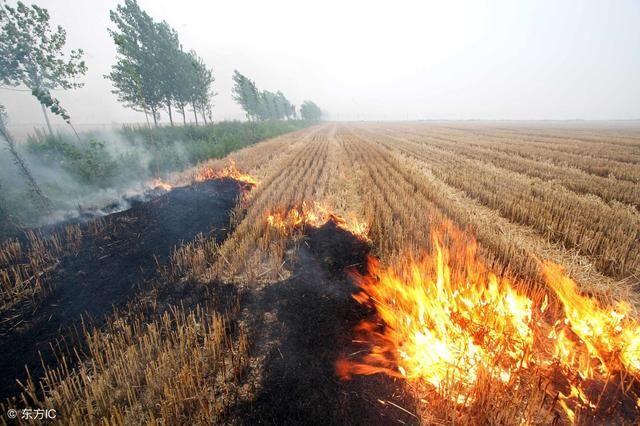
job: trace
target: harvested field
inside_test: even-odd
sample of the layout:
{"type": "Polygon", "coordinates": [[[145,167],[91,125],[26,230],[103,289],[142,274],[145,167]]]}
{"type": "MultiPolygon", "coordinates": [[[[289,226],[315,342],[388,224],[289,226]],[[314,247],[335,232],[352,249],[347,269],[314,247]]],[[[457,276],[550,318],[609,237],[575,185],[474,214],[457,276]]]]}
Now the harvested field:
{"type": "Polygon", "coordinates": [[[0,257],[4,304],[0,340],[5,350],[1,358],[3,407],[36,406],[55,408],[64,423],[277,424],[636,424],[640,419],[640,286],[640,127],[604,124],[431,122],[427,123],[326,123],[265,141],[188,170],[168,182],[168,193],[123,212],[68,228],[29,231],[23,239],[2,243],[0,257]],[[6,301],[19,293],[29,308],[18,310],[6,301]]]}

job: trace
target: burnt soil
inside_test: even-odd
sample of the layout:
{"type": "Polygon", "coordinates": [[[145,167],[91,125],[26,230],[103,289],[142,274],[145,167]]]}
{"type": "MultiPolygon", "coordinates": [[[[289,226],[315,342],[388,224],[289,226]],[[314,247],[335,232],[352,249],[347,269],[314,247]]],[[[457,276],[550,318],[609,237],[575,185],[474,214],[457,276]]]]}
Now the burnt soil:
{"type": "MultiPolygon", "coordinates": [[[[162,287],[171,289],[170,303],[191,307],[205,299],[231,300],[239,292],[242,311],[247,312],[252,355],[264,359],[250,378],[251,396],[231,410],[221,422],[243,424],[416,424],[416,418],[385,401],[389,401],[414,413],[415,401],[403,391],[402,383],[381,375],[355,377],[351,380],[342,380],[334,373],[337,359],[362,348],[353,345],[353,329],[363,318],[370,318],[373,313],[353,300],[352,295],[357,289],[346,274],[351,267],[363,272],[369,248],[366,243],[330,222],[320,228],[309,228],[297,251],[292,275],[287,279],[258,288],[229,285],[209,286],[205,289],[177,283],[162,287]]],[[[3,351],[0,357],[0,400],[17,395],[19,389],[14,378],[24,379],[25,363],[36,379],[42,372],[39,350],[48,365],[55,365],[55,357],[48,343],[68,338],[74,344],[74,329],[82,328],[81,321],[100,327],[113,309],[123,307],[133,298],[150,290],[158,278],[157,264],[163,264],[174,246],[190,241],[201,232],[222,241],[228,233],[229,212],[234,206],[241,189],[236,182],[226,180],[208,182],[174,190],[154,200],[139,204],[129,210],[108,216],[106,229],[97,236],[85,236],[80,254],[62,259],[53,276],[54,289],[25,320],[24,324],[0,338],[3,351]]]]}
{"type": "Polygon", "coordinates": [[[35,379],[42,374],[41,355],[46,364],[54,362],[54,354],[49,342],[72,340],[84,322],[99,327],[114,308],[122,308],[138,293],[151,285],[158,276],[157,265],[165,262],[175,246],[190,241],[200,233],[220,241],[227,236],[230,214],[241,192],[241,186],[233,180],[223,179],[194,184],[190,186],[177,188],[148,202],[139,203],[130,209],[104,217],[107,227],[96,235],[91,235],[84,224],[82,245],[78,255],[63,258],[50,279],[52,290],[38,305],[37,309],[24,315],[19,326],[0,335],[0,400],[16,395],[20,389],[15,380],[19,379],[24,383],[26,365],[35,379]]]}
{"type": "Polygon", "coordinates": [[[356,377],[351,380],[341,380],[335,373],[335,360],[357,349],[352,342],[354,326],[372,313],[354,300],[351,295],[357,290],[345,272],[352,267],[364,272],[368,247],[364,242],[330,222],[318,229],[308,229],[306,242],[301,244],[297,252],[296,268],[289,279],[269,285],[260,291],[250,293],[244,301],[254,314],[252,328],[256,332],[252,339],[257,352],[268,346],[257,395],[253,400],[237,407],[234,416],[240,424],[377,424],[415,424],[417,419],[390,404],[382,405],[380,401],[391,401],[411,412],[416,403],[403,391],[402,384],[382,375],[356,377]],[[268,325],[264,323],[265,312],[275,317],[268,325]]]}

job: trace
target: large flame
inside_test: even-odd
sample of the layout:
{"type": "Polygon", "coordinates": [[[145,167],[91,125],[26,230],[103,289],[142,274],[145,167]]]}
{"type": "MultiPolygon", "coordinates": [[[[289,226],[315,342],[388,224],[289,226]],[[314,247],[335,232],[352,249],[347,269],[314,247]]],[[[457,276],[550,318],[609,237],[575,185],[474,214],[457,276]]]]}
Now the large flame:
{"type": "Polygon", "coordinates": [[[566,368],[575,369],[583,379],[593,378],[600,374],[607,374],[618,371],[627,371],[634,375],[640,375],[640,325],[633,316],[631,305],[621,301],[612,306],[604,306],[595,299],[583,296],[578,291],[576,283],[566,275],[560,266],[550,263],[543,263],[542,269],[546,282],[561,302],[564,308],[565,318],[559,320],[564,326],[557,333],[554,329],[550,335],[555,341],[554,353],[566,368]]]}
{"type": "MultiPolygon", "coordinates": [[[[364,321],[357,329],[360,339],[373,345],[370,353],[360,362],[341,361],[338,366],[340,375],[385,373],[393,376],[423,380],[438,388],[445,381],[453,381],[468,388],[475,384],[481,371],[507,383],[516,370],[527,365],[533,344],[532,317],[532,301],[515,290],[507,279],[501,279],[488,271],[476,259],[476,243],[472,241],[460,251],[461,258],[453,259],[450,251],[445,248],[440,237],[434,235],[434,255],[417,260],[409,256],[400,268],[383,268],[376,259],[369,259],[368,275],[352,274],[362,291],[354,296],[357,302],[374,306],[380,321],[364,321]],[[452,269],[453,263],[463,262],[461,270],[452,269]]],[[[465,242],[459,234],[459,243],[465,242]]]]}
{"type": "Polygon", "coordinates": [[[209,180],[221,179],[226,178],[230,178],[243,183],[254,186],[258,184],[258,180],[250,175],[243,173],[238,170],[234,161],[230,159],[229,165],[220,170],[209,167],[203,167],[197,171],[193,179],[198,182],[203,182],[209,180]]]}
{"type": "Polygon", "coordinates": [[[517,387],[518,381],[532,367],[561,369],[571,385],[566,393],[557,392],[559,404],[571,421],[575,418],[574,408],[595,408],[596,403],[583,390],[582,385],[586,379],[606,380],[613,375],[640,377],[640,327],[634,318],[629,305],[621,303],[613,307],[603,306],[594,299],[580,294],[575,283],[556,265],[549,263],[541,264],[544,277],[551,291],[548,296],[530,295],[525,284],[498,277],[477,257],[477,243],[449,222],[432,235],[432,252],[420,258],[409,256],[390,267],[384,267],[374,258],[369,259],[367,274],[351,273],[361,290],[353,297],[360,303],[372,307],[376,315],[374,319],[363,321],[355,330],[355,342],[366,346],[366,354],[358,359],[342,358],[336,364],[337,373],[344,378],[381,373],[431,385],[445,396],[460,404],[473,403],[474,389],[482,378],[517,387]],[[561,309],[548,310],[549,298],[560,302],[561,309]],[[445,393],[453,387],[456,393],[445,393]]]}
{"type": "Polygon", "coordinates": [[[337,227],[345,230],[362,239],[367,239],[368,225],[362,221],[353,213],[343,216],[333,212],[320,202],[303,202],[302,204],[291,209],[274,211],[268,214],[266,219],[268,224],[272,227],[277,229],[284,234],[289,234],[294,230],[303,226],[310,226],[319,227],[328,222],[333,222],[337,227]]]}

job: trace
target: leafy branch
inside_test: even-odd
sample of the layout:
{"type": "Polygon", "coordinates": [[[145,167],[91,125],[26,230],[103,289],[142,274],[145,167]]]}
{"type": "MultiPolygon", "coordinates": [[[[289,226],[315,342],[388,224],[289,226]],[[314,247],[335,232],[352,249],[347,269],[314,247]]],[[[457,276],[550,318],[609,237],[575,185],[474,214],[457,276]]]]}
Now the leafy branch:
{"type": "Polygon", "coordinates": [[[33,88],[31,92],[32,92],[33,96],[37,98],[39,102],[47,108],[54,114],[60,116],[67,124],[71,124],[70,117],[67,112],[60,104],[59,100],[52,97],[49,90],[37,88],[33,88]]]}

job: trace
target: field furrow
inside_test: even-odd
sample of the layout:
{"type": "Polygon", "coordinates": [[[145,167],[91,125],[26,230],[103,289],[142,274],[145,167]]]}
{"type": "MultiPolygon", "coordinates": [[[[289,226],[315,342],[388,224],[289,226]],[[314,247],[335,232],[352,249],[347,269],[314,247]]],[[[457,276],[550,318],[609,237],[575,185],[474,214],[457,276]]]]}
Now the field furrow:
{"type": "MultiPolygon", "coordinates": [[[[564,152],[533,144],[520,136],[506,137],[483,133],[471,134],[456,132],[451,129],[444,129],[440,127],[426,127],[417,129],[401,129],[395,133],[412,140],[421,141],[437,139],[452,142],[467,140],[471,143],[538,161],[551,163],[561,167],[571,166],[588,173],[604,177],[611,177],[636,183],[640,182],[640,164],[624,162],[592,155],[589,148],[585,146],[582,153],[564,152]]],[[[638,145],[631,145],[626,152],[637,155],[638,145]]]]}
{"type": "Polygon", "coordinates": [[[485,205],[496,210],[511,221],[533,227],[542,235],[569,248],[574,248],[591,259],[600,271],[615,278],[621,278],[637,273],[640,266],[640,222],[636,214],[623,207],[612,207],[595,198],[581,196],[553,183],[496,168],[492,165],[476,160],[467,159],[429,144],[405,143],[377,138],[380,142],[393,149],[400,149],[429,164],[435,176],[452,186],[462,190],[485,205]]]}
{"type": "MultiPolygon", "coordinates": [[[[601,198],[606,202],[618,202],[632,205],[636,210],[640,208],[640,186],[633,182],[590,174],[574,167],[562,167],[547,161],[540,161],[506,153],[489,146],[484,146],[465,139],[451,139],[430,137],[427,141],[418,142],[441,148],[454,154],[495,165],[496,167],[559,184],[579,194],[592,194],[601,198]]],[[[410,142],[410,139],[396,136],[392,133],[385,132],[383,136],[403,142],[410,142]]]]}

